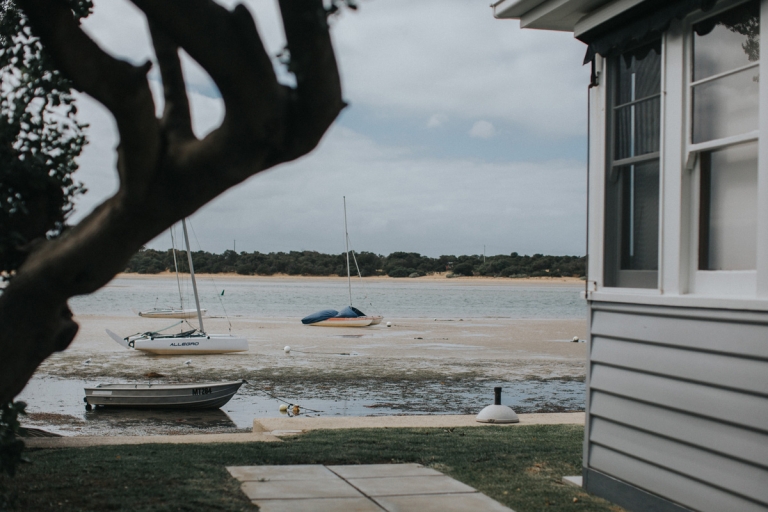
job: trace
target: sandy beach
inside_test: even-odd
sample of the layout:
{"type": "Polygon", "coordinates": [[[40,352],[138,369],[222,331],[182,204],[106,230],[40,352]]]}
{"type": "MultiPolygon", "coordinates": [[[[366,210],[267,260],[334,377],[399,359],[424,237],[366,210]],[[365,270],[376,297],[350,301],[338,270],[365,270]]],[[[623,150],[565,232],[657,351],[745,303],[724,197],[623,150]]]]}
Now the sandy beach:
{"type": "MultiPolygon", "coordinates": [[[[492,284],[545,285],[579,285],[584,286],[584,280],[577,277],[541,277],[513,278],[478,276],[461,276],[446,278],[446,272],[430,274],[416,278],[394,278],[387,276],[372,276],[363,278],[365,282],[386,281],[402,282],[417,281],[449,281],[453,283],[492,284]]],[[[227,273],[209,274],[196,272],[196,276],[203,278],[226,279],[276,279],[299,280],[346,280],[346,276],[314,276],[275,274],[267,276],[261,275],[243,275],[235,273],[227,273]]],[[[119,273],[115,278],[138,279],[169,278],[175,279],[175,273],[166,271],[155,274],[119,273]]],[[[352,279],[359,280],[359,276],[351,275],[352,279]]]]}

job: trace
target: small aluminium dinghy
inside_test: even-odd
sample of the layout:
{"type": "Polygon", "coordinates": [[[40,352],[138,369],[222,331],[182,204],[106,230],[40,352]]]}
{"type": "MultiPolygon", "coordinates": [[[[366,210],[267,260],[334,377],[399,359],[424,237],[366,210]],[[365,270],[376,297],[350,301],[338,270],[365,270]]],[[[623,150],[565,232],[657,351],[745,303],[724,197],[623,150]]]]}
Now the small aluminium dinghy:
{"type": "Polygon", "coordinates": [[[93,406],[118,407],[126,408],[199,409],[219,408],[226,404],[237,392],[244,381],[233,381],[231,382],[210,382],[190,384],[100,384],[94,387],[84,388],[85,394],[86,409],[90,410],[93,406]]]}

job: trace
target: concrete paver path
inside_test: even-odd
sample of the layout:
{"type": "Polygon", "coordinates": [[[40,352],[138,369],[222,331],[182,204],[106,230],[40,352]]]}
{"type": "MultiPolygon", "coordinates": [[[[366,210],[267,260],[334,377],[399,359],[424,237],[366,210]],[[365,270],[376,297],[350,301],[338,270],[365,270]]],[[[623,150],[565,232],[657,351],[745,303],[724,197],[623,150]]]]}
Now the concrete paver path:
{"type": "Polygon", "coordinates": [[[509,512],[513,511],[467,485],[457,481],[435,470],[411,463],[407,464],[343,465],[299,465],[228,467],[230,474],[241,482],[243,491],[262,512],[346,511],[359,512],[461,512],[469,510],[481,510],[487,512],[509,512]]]}

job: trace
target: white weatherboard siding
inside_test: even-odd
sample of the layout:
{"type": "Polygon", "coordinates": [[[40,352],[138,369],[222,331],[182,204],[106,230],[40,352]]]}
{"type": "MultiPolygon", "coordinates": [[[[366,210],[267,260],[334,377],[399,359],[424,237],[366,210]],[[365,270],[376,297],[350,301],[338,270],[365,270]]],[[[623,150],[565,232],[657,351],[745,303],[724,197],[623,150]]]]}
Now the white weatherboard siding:
{"type": "Polygon", "coordinates": [[[587,453],[585,468],[601,472],[688,508],[705,511],[742,510],[768,510],[768,313],[745,313],[735,322],[727,316],[702,309],[640,306],[592,302],[590,310],[591,324],[587,453]]]}

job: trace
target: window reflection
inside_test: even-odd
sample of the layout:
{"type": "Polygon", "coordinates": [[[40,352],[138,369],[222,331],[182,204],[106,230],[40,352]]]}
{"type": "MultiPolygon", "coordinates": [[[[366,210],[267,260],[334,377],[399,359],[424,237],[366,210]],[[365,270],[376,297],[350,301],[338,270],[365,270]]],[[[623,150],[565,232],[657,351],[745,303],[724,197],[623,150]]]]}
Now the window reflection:
{"type": "Polygon", "coordinates": [[[699,266],[700,270],[752,270],[756,268],[757,160],[758,152],[757,143],[749,143],[703,154],[701,160],[701,185],[699,266]]]}
{"type": "Polygon", "coordinates": [[[607,286],[639,288],[655,288],[659,285],[657,275],[659,256],[659,163],[661,112],[660,92],[661,80],[661,41],[650,44],[610,60],[610,100],[609,135],[610,161],[606,192],[605,282],[607,286]]]}
{"type": "Polygon", "coordinates": [[[693,78],[692,143],[699,143],[749,132],[757,129],[757,107],[758,102],[760,7],[759,1],[752,1],[693,25],[693,78]]]}
{"type": "Polygon", "coordinates": [[[693,82],[759,61],[760,5],[758,1],[751,1],[694,25],[694,51],[693,82]]]}

